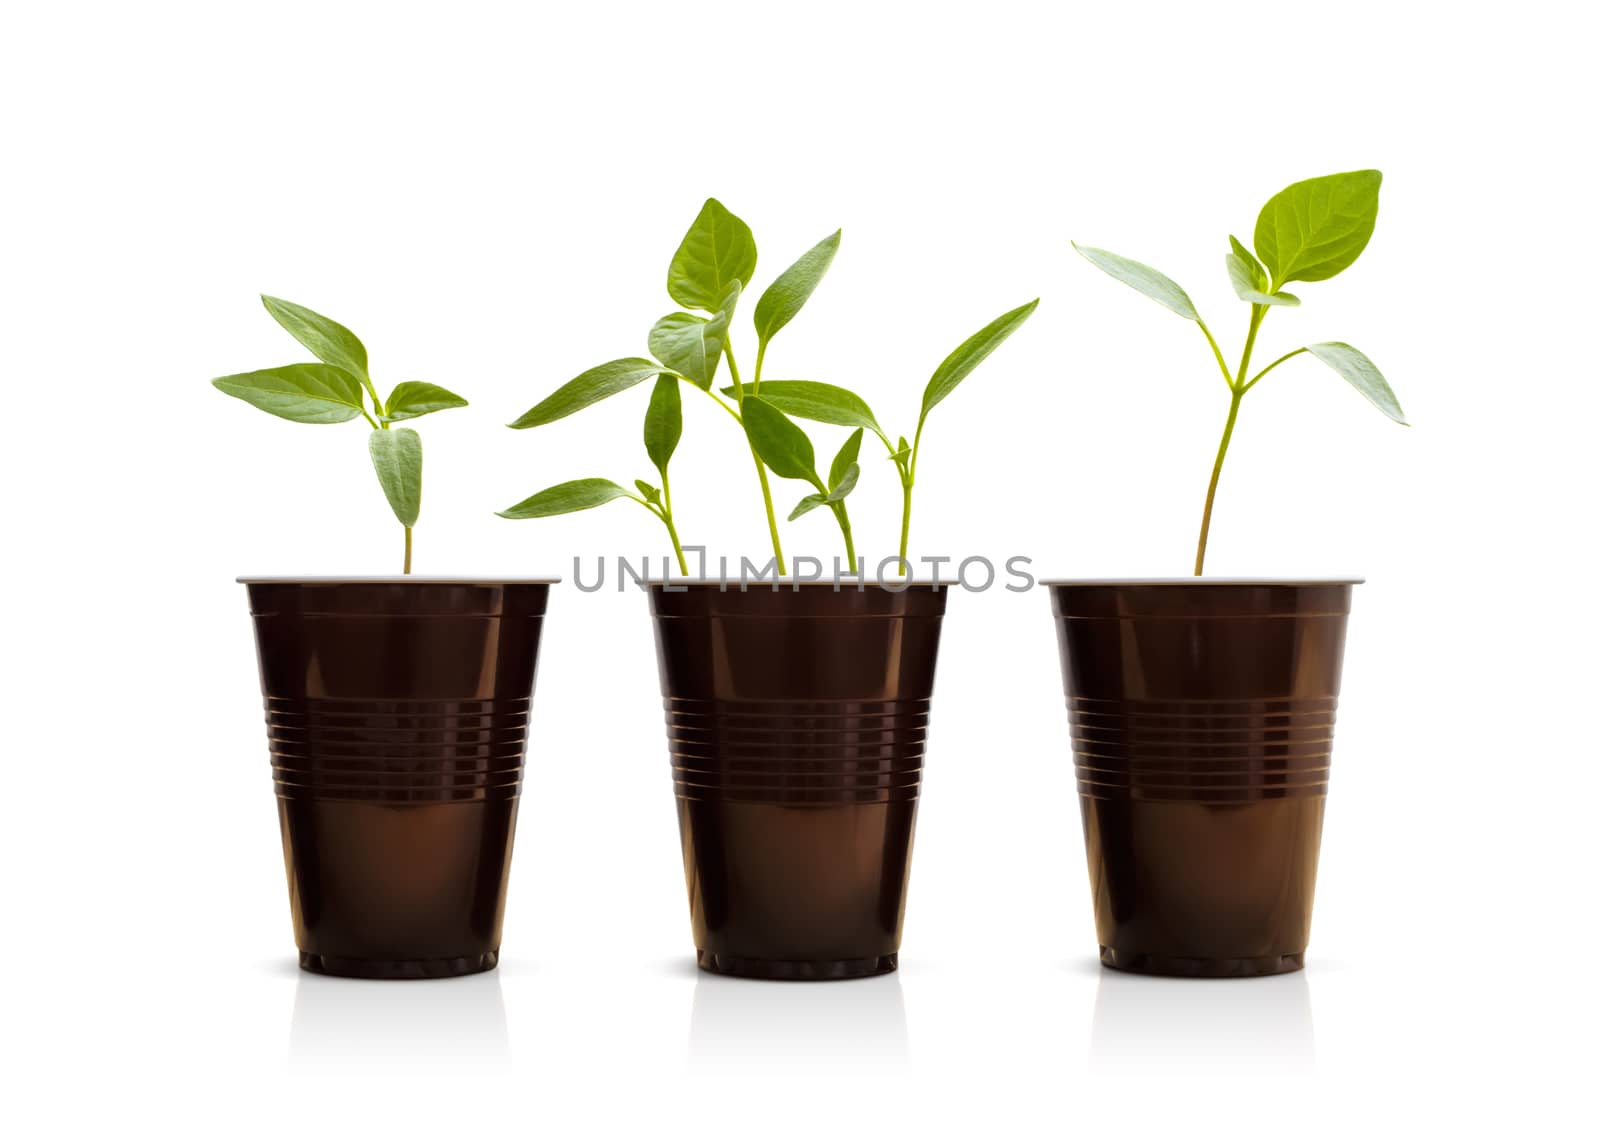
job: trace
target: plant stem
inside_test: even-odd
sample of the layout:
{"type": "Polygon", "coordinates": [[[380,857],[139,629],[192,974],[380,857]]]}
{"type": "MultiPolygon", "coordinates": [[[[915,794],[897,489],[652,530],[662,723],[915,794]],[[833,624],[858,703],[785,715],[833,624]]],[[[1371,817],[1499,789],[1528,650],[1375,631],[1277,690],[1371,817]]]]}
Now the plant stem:
{"type": "MultiPolygon", "coordinates": [[[[787,572],[765,464],[751,442],[750,451],[756,467],[763,498],[770,536],[773,547],[779,575],[784,576],[787,572]]],[[[725,346],[724,351],[734,383],[736,394],[742,404],[744,395],[742,385],[730,343],[725,346]]]]}
{"type": "Polygon", "coordinates": [[[1225,457],[1237,417],[1243,393],[1235,389],[1230,402],[1230,409],[1212,473],[1206,497],[1193,574],[1198,577],[1202,575],[1214,500],[1225,457]]]}
{"type": "Polygon", "coordinates": [[[1229,412],[1208,487],[1197,548],[1194,570],[1194,576],[1202,576],[1215,497],[1223,465],[1234,428],[1243,396],[1249,385],[1245,381],[1258,332],[1269,306],[1263,305],[1252,305],[1249,330],[1235,378],[1229,381],[1231,395],[1229,412]]]}
{"type": "Polygon", "coordinates": [[[833,504],[833,509],[842,533],[846,549],[847,561],[851,568],[850,572],[854,576],[856,563],[856,556],[851,525],[845,503],[841,501],[833,504]]]}
{"type": "Polygon", "coordinates": [[[689,573],[679,537],[674,524],[672,516],[670,481],[665,467],[660,470],[662,482],[662,497],[663,501],[660,515],[665,524],[671,538],[680,569],[686,577],[689,573]]]}
{"type": "Polygon", "coordinates": [[[899,560],[897,564],[898,575],[905,576],[906,572],[906,558],[907,554],[912,504],[912,484],[906,472],[902,470],[903,498],[902,523],[901,528],[899,550],[899,560]]]}
{"type": "Polygon", "coordinates": [[[683,549],[670,512],[660,514],[665,524],[671,539],[680,570],[686,576],[690,575],[683,549]]]}
{"type": "Polygon", "coordinates": [[[759,343],[751,389],[751,394],[759,394],[759,385],[761,380],[764,357],[767,345],[767,341],[763,340],[759,343]]]}
{"type": "Polygon", "coordinates": [[[1278,358],[1264,368],[1253,378],[1243,386],[1242,391],[1246,392],[1275,368],[1289,359],[1308,351],[1306,347],[1301,347],[1278,358]]]}
{"type": "Polygon", "coordinates": [[[413,532],[411,527],[404,527],[404,549],[403,574],[409,575],[412,570],[412,560],[413,532]]]}

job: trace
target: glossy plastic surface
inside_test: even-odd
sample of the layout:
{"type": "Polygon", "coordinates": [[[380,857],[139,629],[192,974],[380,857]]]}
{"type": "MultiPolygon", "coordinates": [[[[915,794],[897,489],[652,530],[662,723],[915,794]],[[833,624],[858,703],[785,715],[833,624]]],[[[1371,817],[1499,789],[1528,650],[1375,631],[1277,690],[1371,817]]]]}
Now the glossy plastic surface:
{"type": "Polygon", "coordinates": [[[303,969],[334,975],[388,979],[439,977],[485,971],[497,962],[539,637],[548,591],[546,582],[248,581],[295,935],[303,969]]]}
{"type": "Polygon", "coordinates": [[[844,979],[892,971],[897,965],[940,624],[948,593],[917,585],[896,593],[882,587],[721,590],[714,585],[656,586],[651,596],[692,926],[700,968],[719,973],[767,979],[844,979]]]}
{"type": "Polygon", "coordinates": [[[1199,977],[1268,975],[1302,968],[1309,932],[1351,583],[1196,582],[1050,585],[1060,645],[1101,959],[1108,966],[1137,972],[1199,977]]]}

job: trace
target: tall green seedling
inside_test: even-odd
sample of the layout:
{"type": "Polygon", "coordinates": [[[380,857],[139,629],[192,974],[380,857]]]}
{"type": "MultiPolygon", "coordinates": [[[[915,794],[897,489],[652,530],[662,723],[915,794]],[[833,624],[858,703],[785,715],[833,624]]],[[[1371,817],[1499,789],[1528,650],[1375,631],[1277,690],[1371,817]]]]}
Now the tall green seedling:
{"type": "Polygon", "coordinates": [[[1231,234],[1224,264],[1236,296],[1251,307],[1245,339],[1237,365],[1231,369],[1219,345],[1186,292],[1170,278],[1146,265],[1104,250],[1073,244],[1079,253],[1097,267],[1199,327],[1229,391],[1229,409],[1207,488],[1194,564],[1194,575],[1202,575],[1217,488],[1244,396],[1279,365],[1301,354],[1310,354],[1334,370],[1393,422],[1408,425],[1394,393],[1372,360],[1351,345],[1338,341],[1314,343],[1284,353],[1251,376],[1250,369],[1262,323],[1272,308],[1300,306],[1299,297],[1282,290],[1288,283],[1326,281],[1350,267],[1365,249],[1375,229],[1382,176],[1378,170],[1361,170],[1296,182],[1273,196],[1259,212],[1254,229],[1254,253],[1231,234]]]}
{"type": "Polygon", "coordinates": [[[466,406],[468,401],[436,384],[408,380],[395,385],[386,399],[380,397],[369,373],[367,352],[361,341],[346,327],[303,306],[263,294],[262,302],[274,319],[319,360],[220,377],[211,381],[218,389],[278,417],[301,423],[332,424],[363,417],[372,429],[368,437],[368,454],[390,507],[404,530],[403,573],[411,573],[413,537],[421,502],[422,447],[416,430],[393,425],[437,411],[466,406]]]}
{"type": "MultiPolygon", "coordinates": [[[[890,442],[864,401],[844,388],[817,381],[764,379],[773,338],[799,314],[832,265],[841,243],[840,230],[821,239],[774,279],[756,301],[753,318],[757,349],[748,383],[741,374],[732,344],[732,319],[758,263],[756,245],[749,226],[715,199],[708,199],[669,262],[667,293],[684,308],[658,319],[648,337],[650,356],[615,360],[578,375],[509,425],[520,429],[547,424],[654,377],[658,395],[668,381],[688,383],[707,396],[740,427],[753,458],[778,572],[787,573],[770,475],[806,483],[810,490],[787,515],[790,522],[824,506],[836,520],[851,567],[857,564],[856,548],[846,500],[861,479],[860,446],[868,430],[883,441],[899,473],[903,494],[900,558],[904,574],[913,484],[923,428],[929,412],[1033,312],[1037,300],[1005,314],[965,342],[942,363],[927,386],[913,441],[890,442]],[[811,440],[790,416],[854,428],[822,476],[811,440]],[[730,384],[715,388],[717,370],[725,358],[730,384]]],[[[658,462],[663,485],[659,495],[641,482],[638,496],[609,481],[586,479],[549,488],[502,513],[506,517],[543,517],[630,497],[659,515],[672,533],[681,568],[685,567],[673,522],[664,460],[658,462]]],[[[648,445],[654,398],[647,412],[646,436],[648,445]]]]}

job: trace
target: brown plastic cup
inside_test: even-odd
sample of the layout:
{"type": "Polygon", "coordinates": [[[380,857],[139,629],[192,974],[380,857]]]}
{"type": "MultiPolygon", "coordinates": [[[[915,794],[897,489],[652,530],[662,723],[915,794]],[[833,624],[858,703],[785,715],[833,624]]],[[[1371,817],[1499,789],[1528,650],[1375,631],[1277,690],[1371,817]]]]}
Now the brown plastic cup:
{"type": "Polygon", "coordinates": [[[650,586],[693,934],[700,968],[710,972],[764,979],[822,980],[871,976],[897,968],[934,671],[946,591],[931,585],[765,584],[676,583],[650,586]]]}
{"type": "Polygon", "coordinates": [[[497,963],[539,638],[550,582],[396,579],[245,578],[254,625],[295,935],[302,969],[323,974],[378,979],[447,977],[485,971],[497,963]]]}
{"type": "Polygon", "coordinates": [[[1134,972],[1191,977],[1260,976],[1299,970],[1308,942],[1347,618],[1354,579],[1306,581],[1188,579],[1165,581],[1048,581],[1059,639],[1101,959],[1106,966],[1134,972]]]}

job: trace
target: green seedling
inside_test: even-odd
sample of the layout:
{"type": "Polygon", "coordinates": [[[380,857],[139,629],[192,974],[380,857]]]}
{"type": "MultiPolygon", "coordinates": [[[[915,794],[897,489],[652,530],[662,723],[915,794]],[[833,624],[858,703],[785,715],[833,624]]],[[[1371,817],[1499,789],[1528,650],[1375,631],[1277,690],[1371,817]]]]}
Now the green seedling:
{"type": "Polygon", "coordinates": [[[891,442],[860,397],[839,386],[813,381],[763,380],[771,340],[799,313],[832,264],[842,239],[839,230],[817,243],[771,283],[756,303],[753,321],[758,343],[750,383],[742,381],[731,341],[731,321],[758,259],[751,228],[715,199],[708,199],[680,244],[668,269],[667,293],[686,309],[660,318],[649,333],[650,356],[614,360],[578,375],[509,425],[519,430],[555,421],[654,377],[657,386],[646,414],[645,442],[662,481],[661,491],[637,481],[638,495],[604,479],[584,479],[551,487],[500,513],[507,518],[540,517],[586,509],[626,497],[657,514],[671,534],[681,571],[688,572],[672,516],[667,463],[682,431],[679,400],[664,398],[664,391],[684,381],[703,392],[741,427],[754,460],[778,572],[787,573],[769,474],[807,483],[811,489],[787,515],[791,522],[820,507],[827,507],[839,526],[849,564],[856,565],[856,551],[846,500],[860,479],[859,450],[867,430],[882,440],[899,472],[903,493],[900,557],[904,573],[917,456],[926,415],[1034,311],[1037,300],[1005,314],[964,343],[942,363],[927,386],[913,442],[891,442]],[[790,416],[855,428],[832,460],[826,479],[818,472],[813,444],[790,416]],[[725,358],[731,386],[714,387],[717,369],[725,358]]]}
{"type": "Polygon", "coordinates": [[[367,441],[370,458],[388,503],[404,530],[403,573],[411,573],[414,528],[420,511],[422,463],[421,437],[412,428],[392,425],[441,410],[467,406],[467,400],[433,383],[401,381],[381,400],[368,371],[367,351],[361,341],[342,325],[298,304],[263,295],[262,302],[273,318],[321,362],[293,364],[213,379],[216,388],[278,417],[301,423],[332,424],[363,417],[372,429],[367,441]]]}
{"type": "Polygon", "coordinates": [[[1311,344],[1284,353],[1251,377],[1249,371],[1260,327],[1271,307],[1299,307],[1299,298],[1282,290],[1289,283],[1329,280],[1351,266],[1365,249],[1375,229],[1382,176],[1378,170],[1361,170],[1296,182],[1273,196],[1259,212],[1254,233],[1254,254],[1232,235],[1224,264],[1237,297],[1250,305],[1248,331],[1237,367],[1231,370],[1218,344],[1186,292],[1170,278],[1146,265],[1097,248],[1073,245],[1090,263],[1200,327],[1230,392],[1229,411],[1207,488],[1193,574],[1202,575],[1216,491],[1244,395],[1286,360],[1310,353],[1339,374],[1390,420],[1408,426],[1394,392],[1373,362],[1350,344],[1335,341],[1311,344]]]}

